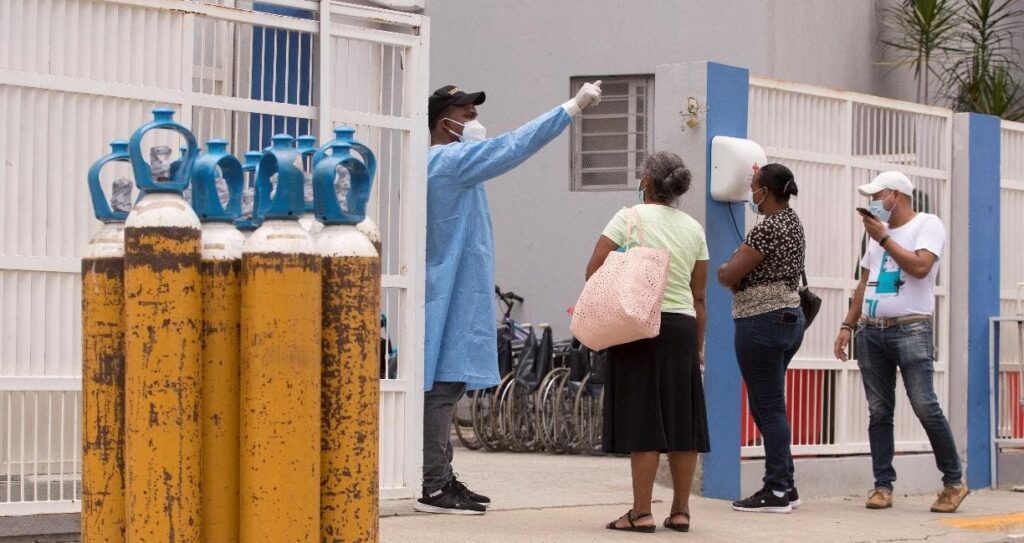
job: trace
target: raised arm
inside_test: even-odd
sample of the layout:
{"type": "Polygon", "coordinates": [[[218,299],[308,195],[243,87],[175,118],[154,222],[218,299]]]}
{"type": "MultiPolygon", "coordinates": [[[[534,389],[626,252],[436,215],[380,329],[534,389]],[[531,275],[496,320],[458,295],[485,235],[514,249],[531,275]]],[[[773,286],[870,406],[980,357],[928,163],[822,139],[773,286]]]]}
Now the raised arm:
{"type": "Polygon", "coordinates": [[[489,180],[508,172],[532,156],[554,139],[572,122],[572,118],[586,108],[599,103],[601,94],[600,81],[585,84],[574,98],[561,105],[550,110],[533,120],[513,130],[496,137],[477,142],[467,142],[452,144],[451,157],[454,158],[455,178],[464,185],[475,185],[489,180]]]}

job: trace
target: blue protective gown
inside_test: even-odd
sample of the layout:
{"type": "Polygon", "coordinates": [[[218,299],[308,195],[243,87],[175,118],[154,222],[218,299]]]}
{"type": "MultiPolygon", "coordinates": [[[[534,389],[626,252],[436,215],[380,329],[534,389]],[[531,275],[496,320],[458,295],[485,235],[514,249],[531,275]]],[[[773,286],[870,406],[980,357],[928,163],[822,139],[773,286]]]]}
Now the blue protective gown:
{"type": "Polygon", "coordinates": [[[428,176],[424,388],[429,391],[435,382],[465,382],[468,390],[491,387],[500,383],[497,364],[496,305],[494,290],[494,246],[491,219],[483,183],[509,171],[527,159],[560,134],[571,123],[572,117],[560,105],[519,128],[496,137],[477,142],[461,142],[432,146],[428,153],[428,176]]]}

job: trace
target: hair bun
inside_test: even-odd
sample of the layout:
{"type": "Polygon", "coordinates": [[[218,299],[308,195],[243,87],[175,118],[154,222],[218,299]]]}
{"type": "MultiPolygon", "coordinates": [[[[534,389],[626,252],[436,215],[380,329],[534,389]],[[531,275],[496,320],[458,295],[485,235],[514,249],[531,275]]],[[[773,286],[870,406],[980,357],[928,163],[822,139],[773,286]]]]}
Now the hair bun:
{"type": "Polygon", "coordinates": [[[649,195],[658,202],[667,203],[672,203],[680,196],[689,190],[691,179],[691,173],[679,156],[671,152],[662,151],[646,156],[642,170],[642,176],[650,181],[653,187],[653,192],[649,195]]]}
{"type": "Polygon", "coordinates": [[[761,167],[759,171],[759,176],[760,184],[768,189],[775,197],[784,201],[788,201],[790,196],[798,195],[798,189],[793,172],[787,167],[778,163],[771,163],[761,167]]]}
{"type": "Polygon", "coordinates": [[[685,167],[679,167],[672,171],[666,180],[666,184],[672,196],[677,197],[687,192],[691,182],[691,173],[689,169],[685,167]]]}

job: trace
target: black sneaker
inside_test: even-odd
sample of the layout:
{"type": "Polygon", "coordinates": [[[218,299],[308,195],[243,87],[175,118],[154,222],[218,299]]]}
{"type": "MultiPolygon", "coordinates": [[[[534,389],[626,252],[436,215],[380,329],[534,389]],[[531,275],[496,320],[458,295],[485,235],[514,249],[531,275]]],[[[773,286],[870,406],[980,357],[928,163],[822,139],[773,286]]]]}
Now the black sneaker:
{"type": "Polygon", "coordinates": [[[796,486],[787,492],[787,496],[790,502],[790,506],[794,509],[799,507],[802,503],[799,496],[796,486]]]}
{"type": "Polygon", "coordinates": [[[464,497],[474,502],[481,504],[490,504],[491,501],[489,497],[473,492],[463,483],[457,480],[457,475],[452,478],[451,483],[449,483],[454,490],[464,497]]]}
{"type": "Polygon", "coordinates": [[[449,483],[442,488],[420,498],[414,506],[415,511],[430,513],[465,515],[481,515],[485,513],[486,507],[467,498],[459,492],[449,483]]]}
{"type": "Polygon", "coordinates": [[[767,513],[789,513],[792,509],[788,496],[777,497],[769,488],[765,487],[744,500],[736,501],[732,503],[732,508],[737,511],[767,513]]]}

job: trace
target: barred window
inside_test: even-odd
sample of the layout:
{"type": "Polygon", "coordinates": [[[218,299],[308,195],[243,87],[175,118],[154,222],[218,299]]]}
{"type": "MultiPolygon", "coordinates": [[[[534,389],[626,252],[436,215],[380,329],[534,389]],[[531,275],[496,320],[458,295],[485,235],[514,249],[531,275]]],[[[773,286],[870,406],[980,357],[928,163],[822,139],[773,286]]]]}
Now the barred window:
{"type": "Polygon", "coordinates": [[[570,78],[572,96],[586,83],[602,79],[602,101],[597,105],[584,110],[577,121],[571,125],[571,174],[573,191],[627,190],[635,188],[635,181],[640,175],[639,170],[652,144],[651,115],[653,108],[653,75],[631,76],[599,76],[570,78]]]}

